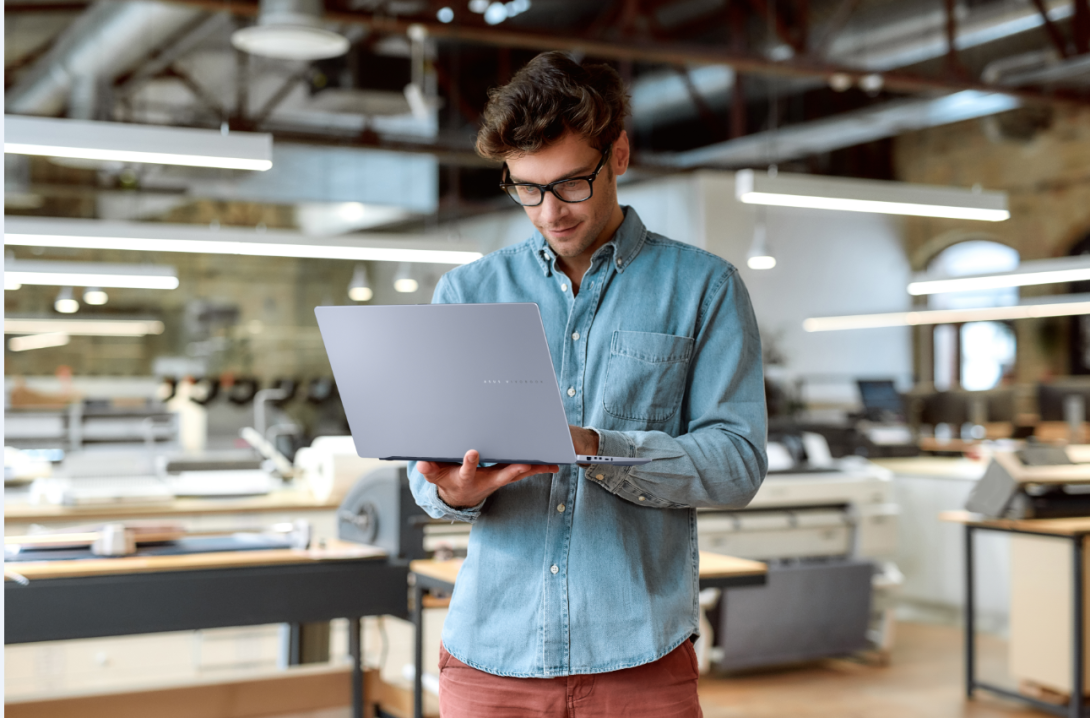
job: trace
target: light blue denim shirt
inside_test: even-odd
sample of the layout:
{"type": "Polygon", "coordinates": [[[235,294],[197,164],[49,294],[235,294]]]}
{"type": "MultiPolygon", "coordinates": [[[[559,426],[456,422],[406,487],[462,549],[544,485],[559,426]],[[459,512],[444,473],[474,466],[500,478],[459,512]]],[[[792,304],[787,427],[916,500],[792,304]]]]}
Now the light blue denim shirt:
{"type": "Polygon", "coordinates": [[[500,489],[475,508],[455,511],[438,498],[437,489],[410,466],[410,483],[417,502],[432,517],[473,522],[466,561],[460,573],[442,635],[446,650],[466,664],[495,675],[542,678],[613,671],[657,661],[698,631],[698,586],[697,507],[742,507],[752,499],[766,472],[766,416],[759,335],[747,292],[733,265],[702,250],[649,232],[632,208],[625,208],[625,220],[612,240],[597,251],[576,295],[542,235],[448,272],[435,288],[434,303],[534,302],[539,305],[569,424],[594,428],[600,436],[599,455],[652,457],[657,460],[639,467],[563,466],[559,473],[533,476],[500,489]]]}

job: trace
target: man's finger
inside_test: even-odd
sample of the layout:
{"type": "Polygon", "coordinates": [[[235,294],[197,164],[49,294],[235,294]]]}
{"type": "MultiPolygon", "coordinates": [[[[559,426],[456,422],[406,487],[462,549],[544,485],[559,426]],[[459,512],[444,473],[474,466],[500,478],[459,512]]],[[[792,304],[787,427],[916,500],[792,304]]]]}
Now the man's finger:
{"type": "Polygon", "coordinates": [[[545,465],[541,466],[522,464],[513,464],[506,467],[497,477],[496,483],[501,486],[521,480],[530,476],[545,473],[555,473],[559,471],[559,467],[554,465],[545,465]]]}
{"type": "Polygon", "coordinates": [[[465,455],[462,466],[459,471],[461,477],[466,480],[472,479],[476,473],[480,458],[479,453],[475,450],[469,450],[465,455]]]}

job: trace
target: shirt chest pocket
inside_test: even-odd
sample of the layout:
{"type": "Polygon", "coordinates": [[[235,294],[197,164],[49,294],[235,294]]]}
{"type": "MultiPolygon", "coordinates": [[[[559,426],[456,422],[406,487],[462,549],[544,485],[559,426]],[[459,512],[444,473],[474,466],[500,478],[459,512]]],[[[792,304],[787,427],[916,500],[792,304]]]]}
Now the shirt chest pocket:
{"type": "Polygon", "coordinates": [[[604,408],[612,416],[626,420],[648,422],[666,422],[676,413],[681,402],[694,341],[689,337],[647,332],[615,331],[612,336],[611,349],[605,377],[604,408]]]}

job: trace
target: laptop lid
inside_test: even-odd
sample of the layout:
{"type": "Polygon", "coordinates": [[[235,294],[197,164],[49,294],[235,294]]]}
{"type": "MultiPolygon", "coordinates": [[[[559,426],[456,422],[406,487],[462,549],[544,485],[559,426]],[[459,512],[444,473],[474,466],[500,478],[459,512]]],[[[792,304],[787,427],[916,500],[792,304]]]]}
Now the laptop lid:
{"type": "Polygon", "coordinates": [[[483,462],[551,464],[572,464],[576,458],[538,306],[531,303],[316,307],[315,312],[358,454],[362,457],[395,460],[429,460],[461,462],[467,450],[477,449],[483,462]]]}

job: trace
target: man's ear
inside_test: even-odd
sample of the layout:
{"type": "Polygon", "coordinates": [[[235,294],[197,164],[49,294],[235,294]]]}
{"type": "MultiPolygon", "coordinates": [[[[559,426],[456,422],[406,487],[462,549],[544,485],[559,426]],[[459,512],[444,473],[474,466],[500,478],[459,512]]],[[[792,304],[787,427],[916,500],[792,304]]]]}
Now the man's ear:
{"type": "Polygon", "coordinates": [[[621,134],[613,144],[611,155],[611,162],[615,175],[619,176],[625,174],[629,165],[631,154],[629,138],[626,131],[622,130],[621,134]]]}

